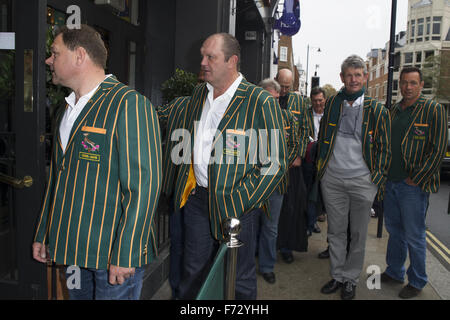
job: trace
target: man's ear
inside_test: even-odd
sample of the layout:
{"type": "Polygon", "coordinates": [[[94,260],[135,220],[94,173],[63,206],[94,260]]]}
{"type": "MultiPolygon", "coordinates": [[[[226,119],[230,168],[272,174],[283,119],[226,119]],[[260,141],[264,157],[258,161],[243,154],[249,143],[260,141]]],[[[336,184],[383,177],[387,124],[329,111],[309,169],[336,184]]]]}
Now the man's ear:
{"type": "Polygon", "coordinates": [[[74,49],[76,60],[76,64],[77,66],[81,66],[85,62],[88,57],[86,50],[82,47],[78,47],[74,49]]]}
{"type": "Polygon", "coordinates": [[[229,62],[233,62],[232,63],[231,65],[233,66],[237,66],[238,64],[238,59],[237,55],[233,55],[229,58],[229,62]]]}

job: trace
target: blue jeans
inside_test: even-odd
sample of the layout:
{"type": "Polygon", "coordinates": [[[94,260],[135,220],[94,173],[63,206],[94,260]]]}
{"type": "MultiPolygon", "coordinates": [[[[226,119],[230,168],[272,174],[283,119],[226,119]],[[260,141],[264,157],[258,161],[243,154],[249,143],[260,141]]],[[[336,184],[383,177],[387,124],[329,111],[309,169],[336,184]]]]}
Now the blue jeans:
{"type": "Polygon", "coordinates": [[[276,191],[275,190],[269,199],[270,213],[270,217],[263,213],[260,218],[261,224],[260,228],[258,252],[259,269],[261,273],[266,273],[273,272],[273,269],[276,262],[277,254],[277,246],[278,224],[279,218],[284,196],[276,191]]]}
{"type": "Polygon", "coordinates": [[[129,278],[121,285],[111,285],[109,282],[109,273],[107,270],[103,270],[80,268],[75,267],[76,271],[65,268],[68,285],[69,296],[71,300],[139,300],[141,292],[144,272],[144,268],[135,268],[135,274],[129,278]],[[70,288],[69,284],[75,284],[76,282],[74,278],[78,276],[78,269],[80,274],[79,288],[70,288]]]}
{"type": "Polygon", "coordinates": [[[384,205],[385,225],[389,235],[386,258],[387,267],[386,273],[393,278],[399,280],[404,280],[405,272],[405,260],[409,251],[410,265],[406,273],[408,277],[409,284],[416,288],[421,289],[427,284],[427,277],[425,268],[426,260],[426,229],[425,220],[429,197],[429,193],[423,191],[417,186],[410,186],[403,181],[399,182],[388,181],[386,185],[386,191],[384,199],[384,205]]]}

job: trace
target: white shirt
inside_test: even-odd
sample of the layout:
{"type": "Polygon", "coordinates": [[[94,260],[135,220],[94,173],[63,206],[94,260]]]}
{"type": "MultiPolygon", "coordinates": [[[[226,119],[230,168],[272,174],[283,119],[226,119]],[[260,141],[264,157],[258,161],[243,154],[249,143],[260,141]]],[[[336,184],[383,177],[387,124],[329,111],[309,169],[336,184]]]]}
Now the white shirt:
{"type": "Polygon", "coordinates": [[[210,161],[213,140],[221,120],[237,89],[243,78],[241,73],[224,94],[214,99],[214,89],[208,82],[206,85],[209,91],[203,107],[202,114],[196,128],[196,133],[194,141],[194,163],[193,167],[197,183],[199,185],[203,187],[208,187],[208,165],[210,161]]]}
{"type": "Polygon", "coordinates": [[[323,113],[321,114],[316,113],[313,109],[314,130],[314,137],[313,141],[317,141],[318,140],[318,136],[320,127],[320,121],[323,115],[323,113]]]}
{"type": "MultiPolygon", "coordinates": [[[[68,105],[66,109],[60,124],[59,133],[62,146],[64,153],[67,146],[72,128],[74,123],[79,115],[82,111],[85,106],[97,90],[101,83],[99,83],[95,88],[85,95],[83,96],[75,103],[76,97],[74,91],[67,97],[65,99],[68,105]]],[[[105,76],[105,79],[112,75],[110,74],[105,76]]]]}

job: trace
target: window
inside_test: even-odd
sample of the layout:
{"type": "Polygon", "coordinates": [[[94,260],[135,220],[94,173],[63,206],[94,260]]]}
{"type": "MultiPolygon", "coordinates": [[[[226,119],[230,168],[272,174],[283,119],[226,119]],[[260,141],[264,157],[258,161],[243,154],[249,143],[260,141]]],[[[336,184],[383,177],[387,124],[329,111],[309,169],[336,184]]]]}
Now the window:
{"type": "Polygon", "coordinates": [[[411,52],[406,52],[408,53],[404,53],[404,63],[407,64],[411,64],[413,61],[413,53],[411,52]]]}
{"type": "Polygon", "coordinates": [[[413,38],[414,38],[415,34],[415,20],[412,20],[411,23],[411,32],[410,37],[413,38]]]}
{"type": "Polygon", "coordinates": [[[128,73],[128,86],[132,88],[135,88],[136,68],[136,43],[130,40],[129,45],[129,52],[128,73]]]}
{"type": "Polygon", "coordinates": [[[424,30],[424,19],[422,18],[417,20],[418,25],[417,28],[417,36],[423,36],[424,30]]]}
{"type": "Polygon", "coordinates": [[[441,33],[441,25],[442,17],[433,17],[433,26],[432,31],[433,35],[440,35],[441,33]]]}
{"type": "Polygon", "coordinates": [[[280,46],[280,61],[283,62],[287,62],[288,60],[288,47],[280,46]]]}
{"type": "Polygon", "coordinates": [[[434,51],[432,50],[430,51],[425,51],[424,67],[426,68],[430,68],[433,67],[434,63],[433,59],[434,55],[434,51]]]}
{"type": "Polygon", "coordinates": [[[422,61],[422,52],[418,51],[420,52],[416,52],[416,63],[421,63],[422,61]]]}
{"type": "Polygon", "coordinates": [[[398,91],[398,80],[394,80],[393,83],[393,91],[398,91]]]}
{"type": "Polygon", "coordinates": [[[426,19],[426,34],[429,35],[431,30],[431,19],[432,18],[428,17],[426,19]]]}

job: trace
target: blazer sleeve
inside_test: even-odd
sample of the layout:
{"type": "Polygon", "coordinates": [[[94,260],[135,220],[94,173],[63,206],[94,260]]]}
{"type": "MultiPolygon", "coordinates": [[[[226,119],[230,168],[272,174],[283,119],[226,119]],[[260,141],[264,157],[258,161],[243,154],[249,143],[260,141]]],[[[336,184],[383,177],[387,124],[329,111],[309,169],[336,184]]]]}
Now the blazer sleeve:
{"type": "Polygon", "coordinates": [[[379,186],[386,181],[390,164],[391,156],[391,122],[388,110],[379,103],[376,110],[378,110],[376,120],[376,134],[374,137],[374,155],[373,159],[374,163],[372,173],[372,179],[373,183],[379,186]]]}
{"type": "Polygon", "coordinates": [[[437,102],[434,106],[430,106],[432,109],[432,127],[430,127],[428,142],[429,146],[426,150],[430,150],[424,154],[424,158],[421,167],[415,167],[416,171],[413,172],[411,178],[413,182],[419,185],[428,180],[440,169],[440,166],[446,150],[448,141],[447,109],[442,105],[437,102]]]}
{"type": "Polygon", "coordinates": [[[121,190],[121,201],[123,213],[120,220],[111,256],[111,264],[123,267],[133,267],[140,266],[140,259],[144,253],[147,243],[156,239],[149,239],[154,216],[159,198],[162,173],[161,168],[161,153],[160,130],[157,115],[149,100],[136,92],[131,92],[120,107],[119,117],[117,121],[116,136],[118,148],[118,167],[121,190]]]}
{"type": "Polygon", "coordinates": [[[307,110],[303,98],[296,94],[295,93],[298,106],[297,110],[299,111],[298,118],[299,118],[298,135],[299,146],[298,151],[298,156],[305,157],[308,143],[309,141],[309,122],[307,114],[307,110]]]}
{"type": "Polygon", "coordinates": [[[288,157],[287,155],[288,161],[288,166],[290,166],[295,160],[297,156],[299,146],[298,131],[297,123],[294,118],[292,114],[289,110],[282,110],[284,116],[286,120],[287,127],[285,127],[287,145],[288,157]]]}
{"type": "Polygon", "coordinates": [[[55,174],[54,166],[54,160],[52,160],[50,165],[49,176],[46,189],[44,198],[39,217],[37,223],[35,235],[34,242],[40,242],[38,243],[48,244],[48,231],[49,217],[51,209],[53,195],[55,174]]]}
{"type": "MultiPolygon", "coordinates": [[[[266,161],[258,160],[251,170],[247,171],[238,186],[230,191],[230,197],[225,197],[227,202],[229,202],[228,207],[233,207],[232,203],[241,203],[241,208],[237,207],[235,214],[238,217],[254,208],[263,201],[267,200],[272,193],[281,181],[287,169],[287,149],[282,116],[280,107],[271,95],[264,102],[261,107],[257,106],[257,109],[262,111],[259,115],[258,123],[260,123],[259,127],[253,129],[260,130],[267,129],[267,140],[258,136],[258,146],[264,145],[264,151],[267,155],[266,161]]],[[[258,147],[258,152],[262,152],[261,147],[258,147]]]]}
{"type": "Polygon", "coordinates": [[[57,174],[57,165],[60,161],[59,157],[60,155],[57,149],[59,147],[58,144],[59,125],[65,109],[63,108],[59,108],[55,116],[56,121],[54,122],[56,123],[53,134],[54,139],[52,149],[52,159],[50,165],[49,172],[49,176],[45,193],[39,217],[37,222],[35,235],[34,242],[40,242],[38,243],[48,244],[48,229],[51,218],[50,214],[52,207],[53,201],[53,197],[55,185],[55,181],[57,174]]]}

